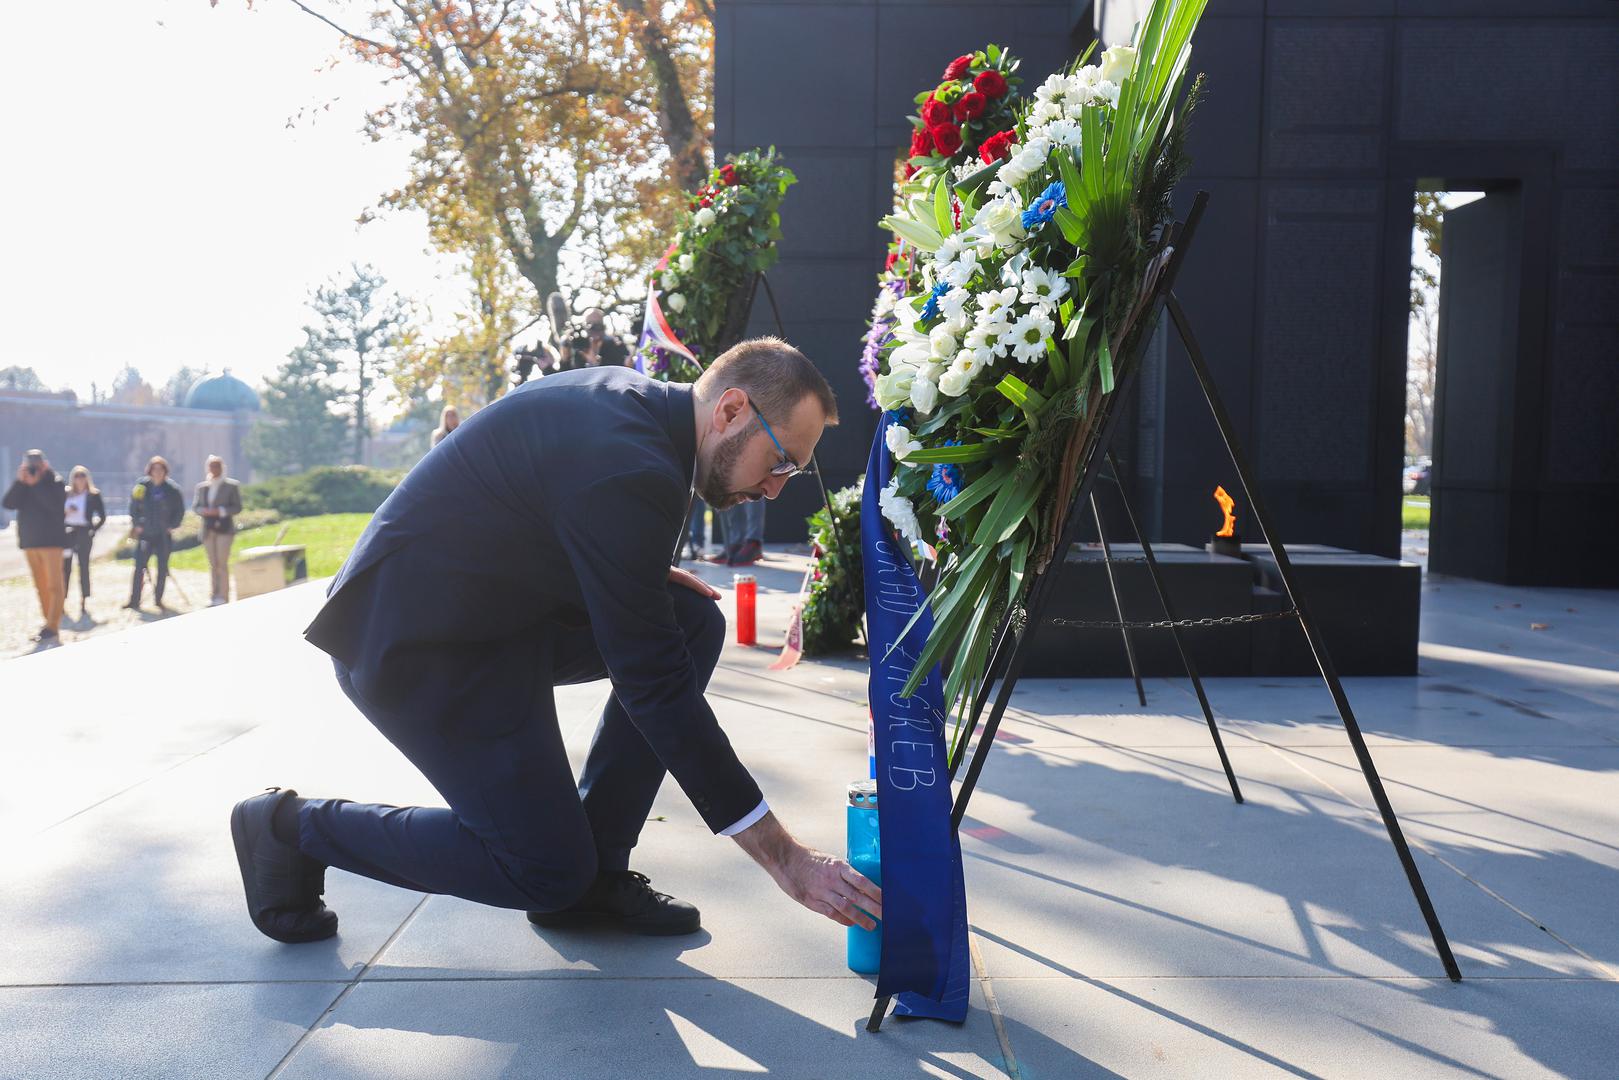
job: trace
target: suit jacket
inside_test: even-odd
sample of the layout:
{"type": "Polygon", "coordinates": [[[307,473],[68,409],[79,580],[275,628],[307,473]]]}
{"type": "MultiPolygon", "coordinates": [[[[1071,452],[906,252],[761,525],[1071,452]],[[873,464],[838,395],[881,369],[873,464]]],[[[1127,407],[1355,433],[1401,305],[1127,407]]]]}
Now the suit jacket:
{"type": "Polygon", "coordinates": [[[428,716],[451,736],[475,738],[508,733],[529,718],[537,694],[551,693],[551,644],[566,635],[592,634],[628,716],[711,828],[718,833],[752,811],[763,798],[706,704],[668,593],[667,573],[684,523],[695,466],[696,438],[690,387],[653,381],[630,369],[600,367],[557,375],[526,384],[469,418],[419,462],[378,510],[330,588],[326,604],[305,635],[347,668],[361,697],[381,708],[428,716]]]}
{"type": "Polygon", "coordinates": [[[202,519],[206,528],[213,532],[232,533],[236,530],[235,517],[243,511],[239,482],[230,478],[222,478],[216,500],[209,502],[209,479],[196,484],[191,510],[195,511],[205,508],[223,509],[226,513],[224,517],[202,519]]]}

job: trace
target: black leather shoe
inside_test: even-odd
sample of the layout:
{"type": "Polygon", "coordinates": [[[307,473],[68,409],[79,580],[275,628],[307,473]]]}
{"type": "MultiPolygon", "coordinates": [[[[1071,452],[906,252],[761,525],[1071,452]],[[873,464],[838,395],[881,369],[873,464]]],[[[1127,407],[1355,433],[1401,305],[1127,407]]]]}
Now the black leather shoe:
{"type": "Polygon", "coordinates": [[[248,910],[255,926],[268,937],[286,943],[300,943],[327,939],[337,932],[338,918],[322,901],[325,867],[274,836],[272,829],[273,812],[283,799],[296,797],[295,791],[271,788],[264,793],[237,803],[230,816],[231,831],[242,877],[248,910]]]}
{"type": "Polygon", "coordinates": [[[680,935],[696,933],[700,928],[700,912],[695,906],[652,889],[646,874],[625,870],[601,873],[582,899],[569,908],[553,912],[530,911],[527,916],[530,922],[541,927],[563,927],[587,925],[607,925],[632,933],[646,935],[680,935]]]}

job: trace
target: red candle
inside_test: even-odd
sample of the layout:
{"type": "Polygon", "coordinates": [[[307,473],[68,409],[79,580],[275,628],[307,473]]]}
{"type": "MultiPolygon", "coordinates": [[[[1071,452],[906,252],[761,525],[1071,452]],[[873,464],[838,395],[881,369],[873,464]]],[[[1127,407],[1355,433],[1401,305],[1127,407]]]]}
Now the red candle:
{"type": "Polygon", "coordinates": [[[756,644],[756,610],[757,584],[754,575],[734,575],[734,585],[736,601],[736,640],[739,645],[751,646],[756,644]]]}

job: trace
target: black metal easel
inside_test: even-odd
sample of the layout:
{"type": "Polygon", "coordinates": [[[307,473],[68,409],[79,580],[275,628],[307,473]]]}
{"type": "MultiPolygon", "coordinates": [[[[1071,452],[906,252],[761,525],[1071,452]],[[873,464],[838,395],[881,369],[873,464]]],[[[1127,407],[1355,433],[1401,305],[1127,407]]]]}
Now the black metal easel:
{"type": "MultiPolygon", "coordinates": [[[[1262,617],[1297,617],[1335,706],[1448,977],[1459,982],[1461,974],[1324,642],[1294,580],[1291,563],[1276,533],[1192,328],[1172,289],[1208,195],[1198,192],[1185,223],[1166,232],[1170,258],[1154,287],[1144,326],[1154,326],[1161,311],[1167,309],[1235,467],[1253,517],[1274,558],[1290,607],[1262,617]]],[[[1124,492],[1110,448],[1124,410],[1120,405],[1135,387],[1149,334],[1143,332],[1098,436],[1084,450],[1080,480],[1068,510],[1052,562],[1032,583],[1022,623],[1015,622],[1011,611],[1002,619],[987,671],[994,672],[1005,657],[1005,668],[995,700],[954,803],[951,826],[958,831],[1004,714],[1026,662],[1033,633],[1043,623],[1055,582],[1078,533],[1081,506],[1088,500],[1100,528],[1094,492],[1104,458],[1109,464],[1122,499],[1124,492]]],[[[1141,546],[1167,619],[1153,623],[1129,623],[1121,615],[1115,626],[1127,634],[1130,628],[1169,628],[1198,696],[1235,799],[1242,798],[1202,684],[1178,631],[1182,626],[1207,624],[1205,620],[1177,621],[1155,559],[1125,499],[1126,512],[1141,546]]],[[[949,764],[953,781],[974,735],[992,683],[987,678],[973,703],[966,732],[949,764]]],[[[866,1030],[878,1031],[892,999],[878,997],[866,1030]]],[[[1139,693],[1140,682],[1128,636],[1126,640],[1139,693]]],[[[1230,621],[1252,621],[1255,616],[1228,616],[1230,621]]],[[[1111,555],[1103,538],[1111,583],[1111,555]]]]}

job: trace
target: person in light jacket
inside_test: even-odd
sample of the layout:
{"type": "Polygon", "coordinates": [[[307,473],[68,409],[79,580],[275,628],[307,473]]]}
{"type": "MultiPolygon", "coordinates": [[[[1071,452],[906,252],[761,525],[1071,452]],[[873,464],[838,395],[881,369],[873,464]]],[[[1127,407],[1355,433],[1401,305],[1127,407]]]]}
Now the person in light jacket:
{"type": "Polygon", "coordinates": [[[207,479],[196,485],[191,509],[202,519],[202,541],[209,563],[211,579],[211,606],[227,603],[230,599],[229,560],[236,530],[236,517],[243,510],[239,482],[225,476],[223,459],[216,455],[209,455],[206,464],[207,479]]]}

